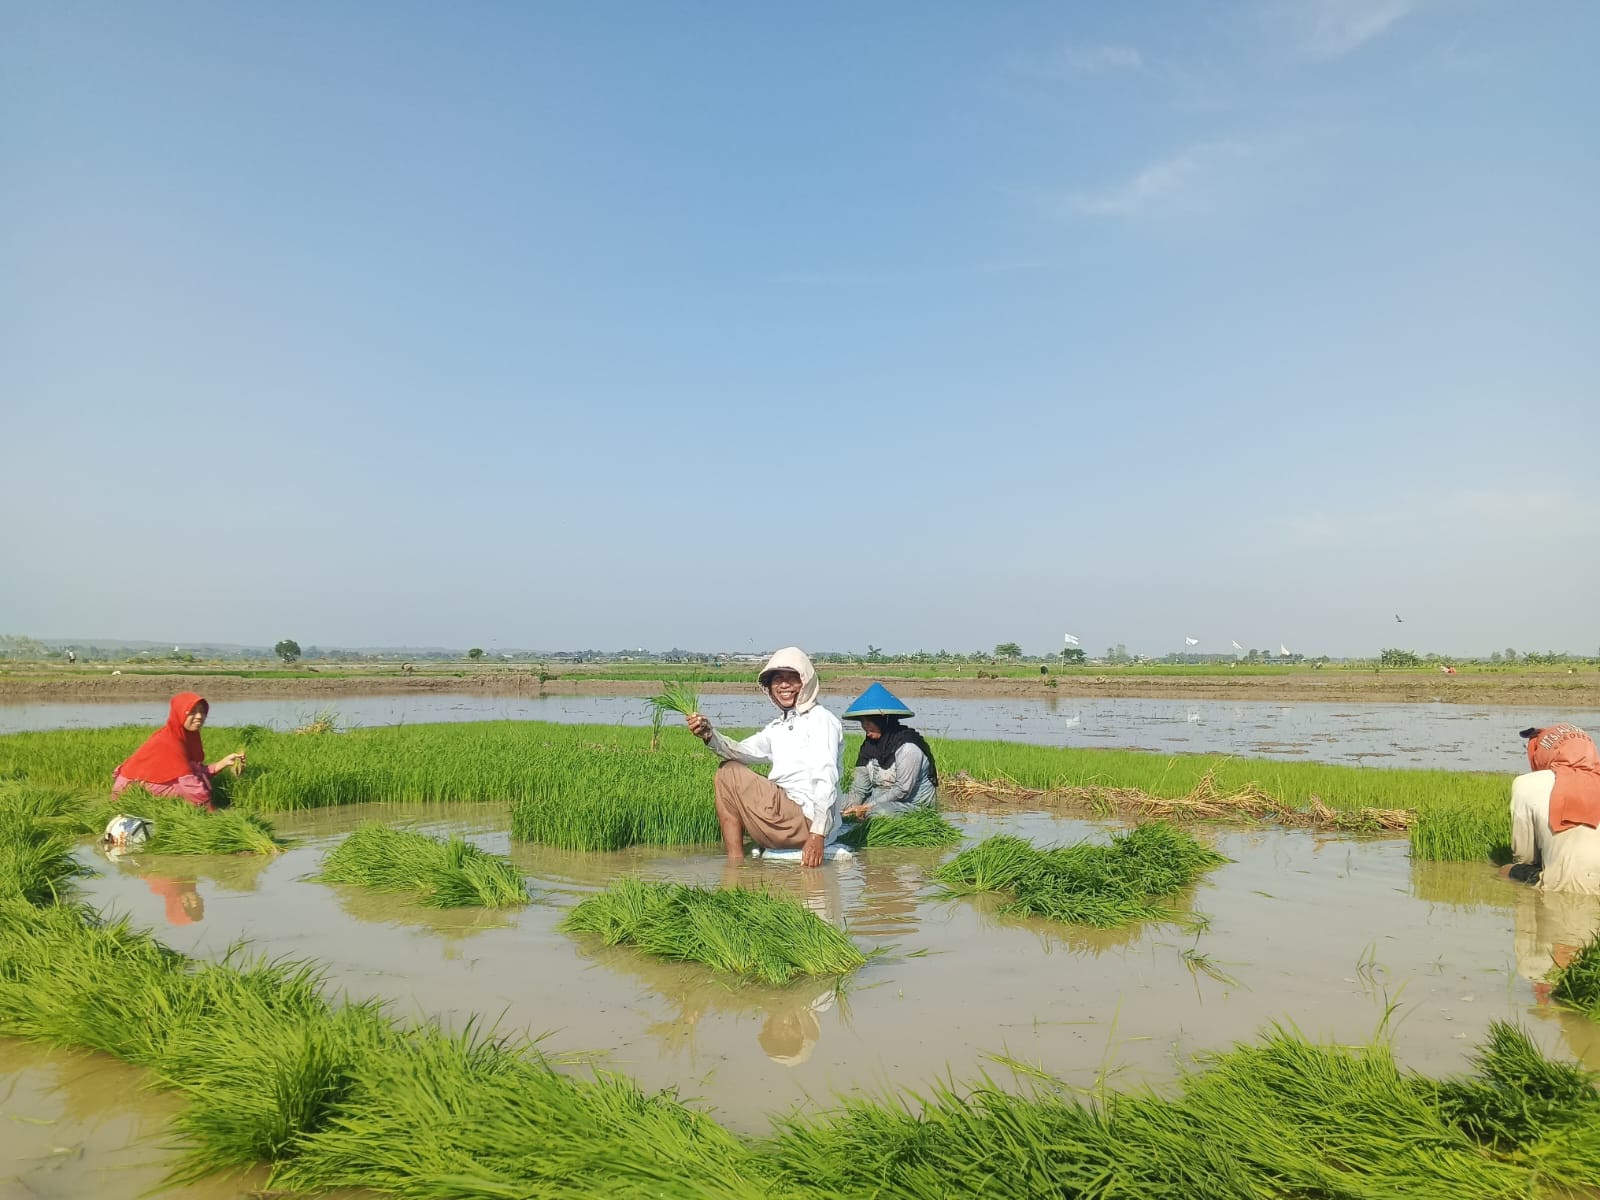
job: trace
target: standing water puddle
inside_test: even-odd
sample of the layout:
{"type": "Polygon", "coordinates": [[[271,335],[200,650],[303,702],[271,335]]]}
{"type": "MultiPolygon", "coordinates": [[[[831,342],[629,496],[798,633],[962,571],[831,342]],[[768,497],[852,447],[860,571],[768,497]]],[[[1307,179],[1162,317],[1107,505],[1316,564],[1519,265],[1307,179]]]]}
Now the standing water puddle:
{"type": "MultiPolygon", "coordinates": [[[[547,1053],[592,1056],[652,1089],[673,1086],[739,1131],[764,1131],[768,1114],[853,1089],[917,1088],[948,1075],[960,1080],[1003,1071],[989,1056],[1003,1053],[1081,1086],[1161,1084],[1194,1052],[1252,1039],[1272,1022],[1290,1021],[1311,1038],[1367,1041],[1393,1005],[1388,1028],[1404,1064],[1434,1074],[1460,1070],[1494,1018],[1522,1023],[1549,1053],[1600,1068],[1600,1025],[1537,1002],[1533,984],[1550,968],[1552,943],[1579,943],[1600,926],[1600,899],[1548,897],[1500,880],[1488,865],[1411,863],[1404,840],[1363,840],[1290,830],[1205,833],[1233,861],[1212,872],[1185,902],[1210,922],[1197,934],[1164,924],[1104,932],[995,917],[993,900],[937,900],[924,876],[951,852],[874,849],[818,871],[756,861],[728,869],[713,849],[580,854],[510,844],[504,809],[488,806],[360,807],[280,817],[278,829],[298,842],[280,858],[98,860],[85,892],[102,911],[128,913],[183,953],[214,959],[242,937],[261,953],[318,959],[335,989],[387,999],[401,1018],[439,1017],[456,1026],[478,1013],[507,1033],[543,1034],[547,1053]],[[572,940],[556,928],[569,906],[621,873],[713,885],[765,886],[789,891],[879,954],[841,986],[820,980],[780,990],[733,985],[694,965],[660,964],[631,951],[572,940]],[[431,911],[381,895],[306,880],[342,833],[371,818],[439,833],[457,832],[518,862],[540,899],[514,912],[431,911]]],[[[27,1195],[87,1194],[48,1185],[106,1165],[160,1160],[124,1147],[173,1106],[166,1096],[128,1098],[134,1073],[96,1057],[48,1053],[0,1040],[0,1069],[9,1079],[0,1153],[31,1163],[27,1195]],[[64,1132],[18,1122],[20,1113],[55,1121],[61,1107],[64,1132]]],[[[1114,826],[1037,813],[951,814],[971,839],[1008,831],[1042,844],[1102,836],[1114,826]]],[[[134,1195],[151,1184],[148,1170],[95,1177],[94,1195],[134,1195]]]]}
{"type": "MultiPolygon", "coordinates": [[[[1522,769],[1523,747],[1516,730],[1565,720],[1589,728],[1600,726],[1600,712],[1443,704],[1358,704],[1203,701],[1116,698],[950,699],[917,698],[915,725],[928,735],[956,738],[993,738],[1039,745],[1142,749],[1166,753],[1216,753],[1343,764],[1515,772],[1522,769]]],[[[397,697],[355,696],[316,700],[240,700],[217,704],[212,715],[219,725],[261,724],[283,729],[306,723],[320,706],[334,710],[340,727],[491,720],[647,725],[651,708],[641,697],[520,697],[432,694],[397,697]]],[[[0,732],[123,725],[159,726],[166,718],[166,700],[133,702],[0,704],[0,732]]],[[[704,694],[701,707],[721,726],[754,727],[769,719],[773,710],[763,696],[748,694],[704,694]]],[[[849,703],[849,696],[824,696],[822,703],[839,715],[849,703]]]]}

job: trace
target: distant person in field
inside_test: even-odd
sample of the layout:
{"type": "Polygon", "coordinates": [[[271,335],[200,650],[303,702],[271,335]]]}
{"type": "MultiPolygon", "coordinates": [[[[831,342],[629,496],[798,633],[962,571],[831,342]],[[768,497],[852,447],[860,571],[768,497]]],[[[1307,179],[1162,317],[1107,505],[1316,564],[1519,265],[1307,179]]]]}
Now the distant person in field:
{"type": "Polygon", "coordinates": [[[838,800],[844,733],[839,719],[817,703],[819,685],[811,659],[796,646],[777,651],[762,669],[758,679],[781,714],[751,737],[735,743],[714,730],[710,721],[698,712],[687,716],[688,727],[722,760],[715,777],[716,809],[729,863],[743,860],[745,834],[764,849],[800,849],[802,866],[812,868],[822,865],[825,847],[836,838],[841,826],[838,800]],[[765,778],[750,769],[750,764],[771,763],[769,775],[765,778]]]}
{"type": "Polygon", "coordinates": [[[1511,792],[1512,864],[1503,872],[1515,880],[1533,882],[1544,891],[1600,894],[1600,756],[1591,737],[1573,725],[1562,724],[1524,730],[1530,771],[1514,779],[1511,792]]]}
{"type": "Polygon", "coordinates": [[[843,815],[856,818],[902,815],[917,807],[935,807],[938,778],[933,752],[920,733],[900,721],[915,714],[881,683],[874,683],[851,704],[843,716],[859,721],[865,738],[858,754],[843,815]]]}
{"type": "Polygon", "coordinates": [[[205,761],[201,732],[209,711],[208,702],[197,694],[185,692],[171,698],[167,723],[149,737],[139,749],[117,768],[113,783],[112,795],[120,795],[127,787],[137,784],[153,795],[180,797],[208,811],[215,811],[212,780],[216,774],[236,766],[242,768],[245,762],[244,751],[235,752],[208,766],[205,761]]]}

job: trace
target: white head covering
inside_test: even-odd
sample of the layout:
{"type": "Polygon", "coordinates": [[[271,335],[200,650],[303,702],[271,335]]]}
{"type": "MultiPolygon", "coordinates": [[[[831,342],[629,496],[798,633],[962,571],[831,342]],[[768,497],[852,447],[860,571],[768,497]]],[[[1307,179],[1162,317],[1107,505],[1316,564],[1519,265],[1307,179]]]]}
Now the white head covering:
{"type": "Polygon", "coordinates": [[[802,685],[793,709],[796,714],[802,714],[808,711],[815,705],[819,691],[819,685],[814,667],[808,656],[800,648],[791,646],[776,651],[763,668],[759,677],[760,684],[767,691],[770,699],[769,677],[775,671],[781,669],[793,670],[800,675],[802,685]]]}

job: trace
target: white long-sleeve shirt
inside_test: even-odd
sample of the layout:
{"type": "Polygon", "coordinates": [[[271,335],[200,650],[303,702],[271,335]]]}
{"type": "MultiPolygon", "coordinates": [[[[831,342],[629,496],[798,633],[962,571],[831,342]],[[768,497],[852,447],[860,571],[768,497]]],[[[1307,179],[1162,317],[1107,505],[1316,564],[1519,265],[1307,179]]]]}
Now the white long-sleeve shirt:
{"type": "Polygon", "coordinates": [[[1511,816],[1513,861],[1519,863],[1539,861],[1542,865],[1538,886],[1547,891],[1600,895],[1600,830],[1579,825],[1555,834],[1550,828],[1549,807],[1556,776],[1552,770],[1541,770],[1520,775],[1513,781],[1510,806],[1511,816]]]}
{"type": "Polygon", "coordinates": [[[790,710],[748,738],[735,742],[714,730],[706,744],[720,759],[748,764],[771,763],[768,778],[788,795],[804,812],[811,832],[832,841],[841,827],[839,783],[842,769],[843,731],[839,718],[818,704],[800,715],[790,710]]]}

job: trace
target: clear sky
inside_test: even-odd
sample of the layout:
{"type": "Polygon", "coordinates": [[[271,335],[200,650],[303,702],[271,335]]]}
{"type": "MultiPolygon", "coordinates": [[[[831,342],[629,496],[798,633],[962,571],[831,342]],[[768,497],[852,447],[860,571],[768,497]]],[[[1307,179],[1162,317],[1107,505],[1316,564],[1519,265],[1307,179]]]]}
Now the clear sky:
{"type": "Polygon", "coordinates": [[[1600,646],[1600,74],[1600,4],[1479,0],[1316,0],[1227,4],[720,3],[0,3],[0,632],[330,645],[974,649],[1013,639],[1037,654],[1075,633],[1092,653],[1251,646],[1343,655],[1391,645],[1458,653],[1600,646]]]}

